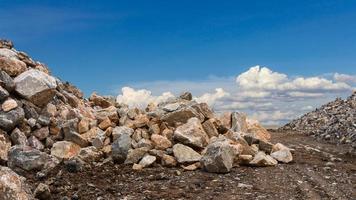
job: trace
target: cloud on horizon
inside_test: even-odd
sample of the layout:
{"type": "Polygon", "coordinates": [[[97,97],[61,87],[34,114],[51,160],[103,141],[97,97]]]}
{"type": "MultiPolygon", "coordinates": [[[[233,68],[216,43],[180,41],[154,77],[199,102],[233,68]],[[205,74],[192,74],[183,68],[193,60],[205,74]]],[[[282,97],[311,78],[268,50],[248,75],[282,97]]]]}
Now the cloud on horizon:
{"type": "Polygon", "coordinates": [[[328,78],[323,76],[304,77],[300,76],[296,77],[290,77],[286,74],[275,72],[266,67],[255,66],[234,77],[211,77],[205,80],[197,81],[158,81],[132,84],[130,87],[123,87],[120,94],[117,98],[118,102],[126,103],[131,106],[144,107],[150,102],[159,103],[186,90],[190,91],[195,95],[194,98],[197,102],[205,102],[212,106],[215,112],[235,111],[236,110],[246,112],[251,118],[259,121],[266,125],[281,125],[337,97],[345,97],[351,94],[351,91],[355,89],[356,79],[356,75],[340,74],[336,73],[331,77],[328,78]]]}

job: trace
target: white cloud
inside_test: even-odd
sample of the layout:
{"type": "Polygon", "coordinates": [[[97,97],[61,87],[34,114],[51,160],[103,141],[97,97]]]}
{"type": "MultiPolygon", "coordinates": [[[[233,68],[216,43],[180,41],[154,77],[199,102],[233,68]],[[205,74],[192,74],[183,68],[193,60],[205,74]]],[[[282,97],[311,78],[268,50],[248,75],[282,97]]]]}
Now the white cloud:
{"type": "Polygon", "coordinates": [[[200,103],[202,103],[202,102],[206,103],[210,106],[214,106],[214,105],[218,99],[219,100],[230,95],[230,94],[225,91],[221,88],[216,88],[215,91],[215,93],[206,93],[199,97],[196,97],[193,99],[200,103]]]}
{"type": "Polygon", "coordinates": [[[122,93],[123,94],[118,95],[117,98],[117,102],[126,104],[132,107],[144,108],[150,103],[155,103],[157,104],[175,96],[170,92],[165,92],[158,96],[153,96],[151,92],[151,91],[144,89],[136,90],[132,88],[128,87],[124,87],[121,89],[122,93]]]}

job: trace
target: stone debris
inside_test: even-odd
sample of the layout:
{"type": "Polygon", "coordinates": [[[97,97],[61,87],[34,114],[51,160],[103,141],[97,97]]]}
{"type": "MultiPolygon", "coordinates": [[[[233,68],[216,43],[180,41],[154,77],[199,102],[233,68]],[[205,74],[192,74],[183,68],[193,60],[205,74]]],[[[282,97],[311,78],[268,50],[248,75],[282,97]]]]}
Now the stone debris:
{"type": "Polygon", "coordinates": [[[279,130],[284,131],[295,131],[310,135],[316,138],[328,141],[332,143],[347,143],[353,145],[356,149],[356,91],[354,91],[351,96],[344,100],[340,98],[338,98],[334,101],[328,103],[315,110],[304,115],[299,118],[292,121],[280,128],[279,130]]]}
{"type": "MultiPolygon", "coordinates": [[[[10,181],[16,181],[16,183],[1,183],[8,178],[0,179],[0,184],[10,188],[8,194],[17,199],[25,199],[27,193],[23,193],[21,178],[12,172],[9,168],[22,175],[31,172],[38,172],[40,177],[46,175],[49,171],[63,162],[68,171],[77,172],[83,163],[94,163],[109,159],[118,164],[126,164],[133,165],[133,170],[138,170],[159,165],[166,167],[181,167],[185,170],[194,170],[203,169],[209,172],[218,173],[226,173],[239,164],[259,166],[275,165],[278,159],[281,163],[289,163],[292,158],[288,148],[273,149],[274,145],[268,142],[270,136],[267,130],[256,122],[249,120],[245,114],[240,112],[232,112],[223,114],[219,116],[212,111],[206,103],[199,103],[193,100],[191,93],[185,92],[179,97],[173,97],[159,104],[149,103],[146,109],[131,108],[119,102],[115,102],[113,97],[99,95],[95,93],[86,99],[81,91],[72,85],[52,76],[48,68],[44,65],[31,59],[27,54],[16,50],[11,42],[0,40],[0,163],[10,168],[1,167],[0,176],[6,177],[13,176],[10,181]]],[[[36,199],[49,199],[50,192],[45,185],[39,185],[35,192],[36,199]]]]}

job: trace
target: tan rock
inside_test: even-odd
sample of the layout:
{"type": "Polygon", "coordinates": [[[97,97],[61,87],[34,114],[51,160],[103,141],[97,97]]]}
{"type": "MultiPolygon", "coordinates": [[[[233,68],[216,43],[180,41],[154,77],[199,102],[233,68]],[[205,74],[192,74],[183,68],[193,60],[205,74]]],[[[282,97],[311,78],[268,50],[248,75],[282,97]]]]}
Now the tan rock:
{"type": "Polygon", "coordinates": [[[269,132],[258,123],[258,121],[249,119],[247,121],[248,129],[247,133],[252,135],[254,137],[260,140],[266,141],[270,140],[271,136],[269,132]]]}
{"type": "Polygon", "coordinates": [[[200,168],[201,168],[201,163],[200,162],[196,162],[196,163],[186,166],[182,166],[183,169],[187,171],[194,171],[200,168]]]}
{"type": "Polygon", "coordinates": [[[74,143],[67,141],[60,141],[55,143],[54,143],[52,148],[51,149],[51,155],[55,156],[62,159],[69,159],[75,157],[81,149],[80,146],[74,143]]]}
{"type": "Polygon", "coordinates": [[[231,123],[232,117],[232,113],[230,112],[226,112],[222,114],[219,119],[220,119],[220,120],[222,124],[222,125],[229,129],[231,128],[232,124],[231,125],[232,121],[231,123]]]}
{"type": "Polygon", "coordinates": [[[214,119],[210,119],[206,121],[202,124],[202,125],[205,132],[208,134],[209,138],[218,136],[219,134],[214,124],[214,119]]]}
{"type": "Polygon", "coordinates": [[[163,154],[161,158],[161,164],[166,167],[174,167],[178,164],[177,163],[176,159],[172,156],[164,154],[163,154]]]}
{"type": "Polygon", "coordinates": [[[171,141],[166,138],[163,136],[157,134],[153,134],[151,137],[151,140],[156,149],[160,150],[164,150],[168,148],[172,147],[172,145],[171,141]]]}
{"type": "Polygon", "coordinates": [[[250,163],[250,165],[262,167],[270,166],[274,166],[278,164],[278,162],[273,158],[269,155],[267,155],[262,151],[261,151],[257,153],[254,158],[250,163]]]}
{"type": "Polygon", "coordinates": [[[7,112],[18,107],[18,105],[16,101],[12,99],[9,99],[5,101],[2,105],[2,107],[1,105],[3,111],[7,112]]]}
{"type": "Polygon", "coordinates": [[[207,134],[205,132],[198,118],[190,118],[187,123],[180,126],[175,130],[174,135],[174,139],[186,145],[201,148],[205,147],[208,143],[209,142],[209,138],[207,134]]]}
{"type": "Polygon", "coordinates": [[[107,117],[106,119],[102,121],[99,125],[99,128],[103,130],[106,130],[107,128],[112,126],[112,124],[111,120],[107,117]]]}
{"type": "Polygon", "coordinates": [[[83,118],[78,124],[78,132],[81,134],[86,132],[89,131],[90,120],[87,118],[83,118]]]}
{"type": "Polygon", "coordinates": [[[138,164],[135,163],[135,165],[134,163],[132,169],[136,171],[140,171],[143,170],[144,167],[142,165],[138,164]]]}
{"type": "Polygon", "coordinates": [[[25,63],[21,61],[16,58],[14,58],[0,57],[0,69],[4,71],[8,74],[13,77],[17,76],[22,73],[26,71],[27,69],[26,65],[25,63]]]}
{"type": "Polygon", "coordinates": [[[6,162],[8,159],[8,154],[9,150],[11,147],[11,143],[10,138],[7,136],[6,132],[2,131],[0,131],[0,163],[2,162],[6,162]]]}

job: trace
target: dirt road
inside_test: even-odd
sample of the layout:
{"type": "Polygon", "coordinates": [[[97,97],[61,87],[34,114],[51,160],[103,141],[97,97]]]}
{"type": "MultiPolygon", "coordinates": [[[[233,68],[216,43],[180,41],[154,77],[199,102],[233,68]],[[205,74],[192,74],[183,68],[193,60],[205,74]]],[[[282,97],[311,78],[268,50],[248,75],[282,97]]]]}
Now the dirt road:
{"type": "MultiPolygon", "coordinates": [[[[65,196],[74,199],[147,199],[227,199],[312,199],[356,199],[356,156],[348,154],[349,146],[337,146],[316,141],[310,137],[294,134],[273,133],[273,143],[280,142],[293,149],[294,162],[290,164],[280,164],[276,167],[259,168],[245,167],[234,168],[232,172],[227,174],[210,174],[199,170],[191,172],[176,168],[171,169],[156,167],[139,172],[133,172],[130,166],[114,165],[110,163],[100,166],[92,166],[79,173],[70,173],[64,170],[55,170],[52,176],[41,182],[50,184],[54,199],[61,199],[65,196]]],[[[30,180],[30,182],[38,184],[37,180],[30,180]]]]}

